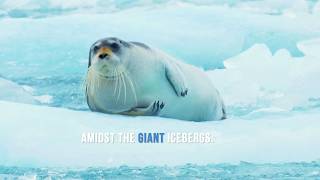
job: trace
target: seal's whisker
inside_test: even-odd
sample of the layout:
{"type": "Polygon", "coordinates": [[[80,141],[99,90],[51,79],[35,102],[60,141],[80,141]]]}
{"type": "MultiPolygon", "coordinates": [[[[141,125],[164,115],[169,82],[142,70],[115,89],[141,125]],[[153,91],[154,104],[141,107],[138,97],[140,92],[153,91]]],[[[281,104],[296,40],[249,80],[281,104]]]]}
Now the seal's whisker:
{"type": "MultiPolygon", "coordinates": [[[[117,103],[119,101],[121,94],[122,90],[122,86],[121,83],[120,78],[117,78],[119,87],[118,97],[117,98],[117,103]]],[[[118,75],[119,77],[119,71],[117,68],[118,75]]]]}
{"type": "MultiPolygon", "coordinates": [[[[97,80],[98,82],[97,78],[99,77],[95,78],[97,77],[92,77],[93,78],[93,82],[92,82],[93,84],[92,87],[94,93],[97,85],[97,80]]],[[[92,76],[95,76],[93,73],[92,76]]]]}
{"type": "Polygon", "coordinates": [[[82,86],[83,89],[85,93],[86,98],[88,95],[88,87],[90,86],[90,82],[89,77],[90,79],[90,74],[88,73],[90,73],[88,69],[85,79],[84,77],[84,80],[82,86]]]}
{"type": "Polygon", "coordinates": [[[91,86],[94,86],[94,83],[92,82],[94,78],[92,76],[93,73],[92,72],[90,68],[89,67],[87,74],[86,83],[87,89],[89,87],[94,88],[91,86]]]}
{"type": "Polygon", "coordinates": [[[126,98],[127,94],[126,85],[125,80],[123,76],[123,74],[121,74],[120,77],[123,83],[124,87],[124,96],[125,94],[124,99],[124,104],[126,104],[126,100],[127,96],[126,98]]]}
{"type": "MultiPolygon", "coordinates": [[[[118,78],[116,78],[116,83],[115,81],[116,85],[115,84],[116,91],[115,90],[113,95],[116,96],[116,93],[118,93],[119,88],[118,85],[119,87],[119,82],[118,78]]],[[[116,76],[118,76],[118,72],[116,68],[114,71],[115,71],[116,76]]]]}
{"type": "Polygon", "coordinates": [[[137,97],[134,85],[133,86],[132,78],[131,80],[130,75],[129,77],[125,71],[124,73],[124,77],[128,79],[129,84],[133,93],[135,101],[135,105],[137,105],[137,97]]]}
{"type": "MultiPolygon", "coordinates": [[[[113,96],[115,96],[115,95],[117,88],[117,83],[118,85],[117,81],[118,83],[117,78],[115,82],[112,83],[115,83],[114,88],[113,96]]],[[[117,70],[113,69],[112,74],[112,76],[116,76],[116,71],[117,70]]]]}
{"type": "Polygon", "coordinates": [[[100,87],[100,81],[101,83],[100,78],[98,75],[95,79],[97,80],[97,84],[96,82],[97,85],[97,89],[101,88],[100,87]]]}
{"type": "Polygon", "coordinates": [[[99,78],[95,76],[97,75],[95,74],[93,69],[91,67],[90,71],[89,75],[90,74],[89,78],[90,82],[90,85],[93,91],[94,92],[96,88],[98,79],[99,78]]]}
{"type": "Polygon", "coordinates": [[[82,78],[82,82],[80,86],[82,87],[79,87],[83,90],[86,90],[87,85],[88,71],[87,74],[82,78]]]}
{"type": "Polygon", "coordinates": [[[88,78],[89,74],[88,73],[90,72],[87,72],[87,73],[83,80],[82,85],[82,89],[85,90],[85,93],[88,85],[88,78]]]}
{"type": "MultiPolygon", "coordinates": [[[[122,79],[122,75],[120,73],[119,78],[119,79],[121,86],[123,86],[124,87],[122,79]]],[[[124,88],[124,90],[125,90],[125,89],[124,88]]],[[[121,90],[121,92],[122,92],[122,91],[121,90]]],[[[124,93],[125,95],[125,92],[124,93]]],[[[123,97],[123,99],[124,99],[124,98],[123,97]]]]}
{"type": "MultiPolygon", "coordinates": [[[[120,82],[120,78],[117,78],[117,81],[119,81],[118,85],[119,83],[119,90],[117,100],[116,102],[118,103],[118,101],[119,101],[122,90],[122,86],[120,82]]],[[[118,69],[116,69],[117,73],[117,77],[119,74],[118,69]]]]}

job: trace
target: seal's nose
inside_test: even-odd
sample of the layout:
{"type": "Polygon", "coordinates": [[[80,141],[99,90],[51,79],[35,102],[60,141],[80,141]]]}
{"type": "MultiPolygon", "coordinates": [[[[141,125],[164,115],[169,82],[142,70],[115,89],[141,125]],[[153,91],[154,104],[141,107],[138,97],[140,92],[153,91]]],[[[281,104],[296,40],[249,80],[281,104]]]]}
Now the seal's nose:
{"type": "Polygon", "coordinates": [[[110,48],[106,47],[101,47],[97,53],[97,55],[100,60],[111,57],[112,53],[112,50],[110,48]]]}
{"type": "Polygon", "coordinates": [[[100,59],[104,59],[105,57],[110,56],[106,53],[103,53],[98,56],[100,59]]]}

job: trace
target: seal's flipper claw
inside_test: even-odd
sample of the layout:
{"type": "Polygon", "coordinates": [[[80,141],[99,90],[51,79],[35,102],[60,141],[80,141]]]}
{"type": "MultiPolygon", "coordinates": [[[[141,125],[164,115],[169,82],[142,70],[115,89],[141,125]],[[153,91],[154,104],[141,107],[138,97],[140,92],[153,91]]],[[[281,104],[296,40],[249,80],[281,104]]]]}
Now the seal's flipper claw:
{"type": "Polygon", "coordinates": [[[164,109],[163,108],[165,104],[162,102],[160,106],[160,109],[164,109]]]}
{"type": "Polygon", "coordinates": [[[161,110],[164,106],[165,105],[164,102],[159,101],[155,101],[148,106],[149,107],[143,107],[145,108],[140,107],[134,108],[129,111],[123,112],[119,114],[121,114],[125,115],[140,116],[157,116],[161,110]]]}
{"type": "Polygon", "coordinates": [[[161,110],[161,106],[160,101],[154,101],[153,103],[153,107],[151,111],[152,112],[150,112],[147,114],[153,116],[154,115],[158,115],[159,111],[161,110]]]}
{"type": "Polygon", "coordinates": [[[153,111],[154,111],[156,107],[156,100],[153,104],[152,112],[153,111]]]}

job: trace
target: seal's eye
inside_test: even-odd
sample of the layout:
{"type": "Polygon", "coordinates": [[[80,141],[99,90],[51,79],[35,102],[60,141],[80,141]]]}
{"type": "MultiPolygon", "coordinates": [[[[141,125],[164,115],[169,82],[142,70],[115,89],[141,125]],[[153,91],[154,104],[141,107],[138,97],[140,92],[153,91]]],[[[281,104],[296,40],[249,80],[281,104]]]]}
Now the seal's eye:
{"type": "Polygon", "coordinates": [[[117,51],[120,47],[117,43],[113,43],[109,46],[111,47],[113,51],[117,51]]]}
{"type": "Polygon", "coordinates": [[[99,47],[98,46],[94,46],[93,50],[96,52],[97,50],[98,52],[99,47]]]}

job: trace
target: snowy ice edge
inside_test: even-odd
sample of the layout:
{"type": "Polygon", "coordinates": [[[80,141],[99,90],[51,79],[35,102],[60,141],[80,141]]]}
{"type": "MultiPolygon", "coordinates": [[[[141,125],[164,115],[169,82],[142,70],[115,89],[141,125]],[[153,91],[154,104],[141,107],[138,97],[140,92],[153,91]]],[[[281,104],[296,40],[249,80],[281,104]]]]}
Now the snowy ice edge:
{"type": "Polygon", "coordinates": [[[180,165],[188,163],[200,164],[215,163],[238,163],[242,161],[257,163],[268,163],[313,161],[320,159],[320,134],[319,130],[320,124],[320,110],[297,113],[284,117],[268,117],[253,121],[234,118],[223,121],[215,121],[199,123],[152,117],[128,117],[70,110],[64,109],[0,101],[1,116],[0,121],[0,155],[1,153],[0,164],[8,166],[30,166],[41,167],[45,166],[56,167],[78,167],[101,166],[111,167],[121,165],[136,166],[159,165],[180,165]],[[205,144],[141,144],[137,143],[131,144],[81,144],[81,133],[86,132],[133,132],[210,132],[215,134],[215,143],[205,144]]]}

